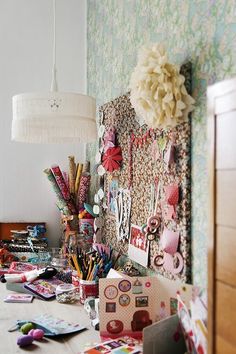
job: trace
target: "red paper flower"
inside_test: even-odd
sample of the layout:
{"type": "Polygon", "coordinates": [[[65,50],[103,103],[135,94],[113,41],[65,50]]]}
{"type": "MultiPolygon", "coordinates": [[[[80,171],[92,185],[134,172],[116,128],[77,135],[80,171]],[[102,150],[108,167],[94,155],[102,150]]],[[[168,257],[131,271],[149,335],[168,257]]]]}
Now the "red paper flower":
{"type": "Polygon", "coordinates": [[[111,147],[113,148],[109,148],[103,156],[102,159],[103,162],[102,163],[103,166],[107,171],[112,172],[119,169],[122,159],[122,155],[121,148],[119,147],[111,147]]]}

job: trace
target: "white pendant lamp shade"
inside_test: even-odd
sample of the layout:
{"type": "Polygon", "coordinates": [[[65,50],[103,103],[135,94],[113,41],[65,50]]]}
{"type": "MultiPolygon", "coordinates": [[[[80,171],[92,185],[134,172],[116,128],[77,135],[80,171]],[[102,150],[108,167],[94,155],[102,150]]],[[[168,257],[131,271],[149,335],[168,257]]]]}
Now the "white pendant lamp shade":
{"type": "Polygon", "coordinates": [[[25,93],[17,95],[13,97],[13,110],[12,133],[12,140],[21,142],[34,143],[86,142],[90,142],[95,140],[97,135],[96,122],[96,104],[95,99],[89,96],[76,93],[69,93],[53,91],[52,92],[36,93],[25,93]]]}
{"type": "Polygon", "coordinates": [[[97,131],[96,128],[96,103],[94,98],[89,96],[77,93],[63,92],[58,91],[56,61],[56,0],[53,0],[53,35],[53,55],[52,78],[51,91],[40,93],[25,93],[13,96],[12,140],[21,142],[32,143],[38,143],[85,142],[91,142],[96,140],[97,131]]]}

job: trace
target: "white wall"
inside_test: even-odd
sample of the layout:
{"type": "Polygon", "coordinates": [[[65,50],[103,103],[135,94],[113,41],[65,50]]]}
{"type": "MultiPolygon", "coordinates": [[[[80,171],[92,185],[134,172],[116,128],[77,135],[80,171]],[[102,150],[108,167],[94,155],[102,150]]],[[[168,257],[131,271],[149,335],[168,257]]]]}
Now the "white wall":
{"type": "MultiPolygon", "coordinates": [[[[85,153],[85,146],[78,144],[61,144],[51,145],[27,144],[11,142],[10,136],[12,113],[12,96],[17,93],[49,90],[51,81],[52,49],[52,0],[0,0],[0,222],[13,221],[47,221],[49,241],[51,245],[56,245],[60,234],[59,215],[55,205],[55,197],[42,170],[56,162],[66,169],[68,155],[75,155],[78,161],[84,161],[85,153]]],[[[86,89],[86,0],[57,0],[57,60],[59,88],[64,91],[74,91],[85,93],[86,89]]]]}

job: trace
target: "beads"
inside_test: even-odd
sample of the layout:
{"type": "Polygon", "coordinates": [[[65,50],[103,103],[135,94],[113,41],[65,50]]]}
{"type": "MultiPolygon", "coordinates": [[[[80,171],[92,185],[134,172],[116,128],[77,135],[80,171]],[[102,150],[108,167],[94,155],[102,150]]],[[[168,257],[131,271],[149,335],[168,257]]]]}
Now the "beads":
{"type": "Polygon", "coordinates": [[[56,289],[56,298],[59,303],[72,303],[76,301],[76,289],[74,285],[72,284],[61,284],[63,285],[58,285],[56,289]]]}

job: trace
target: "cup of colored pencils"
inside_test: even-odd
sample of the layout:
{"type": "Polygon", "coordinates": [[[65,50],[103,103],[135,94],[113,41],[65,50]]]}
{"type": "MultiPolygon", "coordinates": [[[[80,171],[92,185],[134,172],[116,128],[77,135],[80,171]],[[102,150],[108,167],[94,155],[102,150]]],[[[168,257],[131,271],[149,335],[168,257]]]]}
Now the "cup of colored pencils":
{"type": "Polygon", "coordinates": [[[110,269],[113,265],[112,256],[112,251],[109,247],[107,252],[100,252],[98,249],[87,253],[79,249],[77,253],[71,254],[68,257],[69,264],[72,269],[74,274],[77,272],[76,276],[74,275],[73,278],[74,285],[79,286],[80,302],[84,303],[85,299],[89,297],[98,297],[98,279],[106,276],[110,269]]]}

